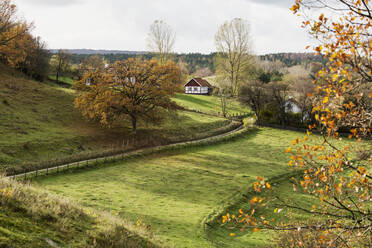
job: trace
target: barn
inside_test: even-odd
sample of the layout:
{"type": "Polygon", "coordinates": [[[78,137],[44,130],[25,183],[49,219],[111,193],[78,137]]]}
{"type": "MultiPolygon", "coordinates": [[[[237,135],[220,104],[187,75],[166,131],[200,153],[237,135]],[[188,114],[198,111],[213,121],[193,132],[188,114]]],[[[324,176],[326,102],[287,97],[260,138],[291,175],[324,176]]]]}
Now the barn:
{"type": "Polygon", "coordinates": [[[211,93],[213,89],[212,85],[207,81],[205,79],[199,78],[193,78],[190,80],[184,85],[186,94],[193,94],[206,95],[211,93]]]}

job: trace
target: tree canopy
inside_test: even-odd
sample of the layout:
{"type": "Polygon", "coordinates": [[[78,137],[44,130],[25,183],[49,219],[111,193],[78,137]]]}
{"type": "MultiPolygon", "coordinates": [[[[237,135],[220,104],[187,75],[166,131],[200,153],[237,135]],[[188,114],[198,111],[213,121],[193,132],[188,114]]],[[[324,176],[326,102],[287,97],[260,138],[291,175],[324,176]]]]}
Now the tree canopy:
{"type": "Polygon", "coordinates": [[[132,124],[132,130],[136,133],[137,125],[137,120],[142,119],[151,122],[159,121],[160,115],[159,110],[162,109],[168,110],[173,109],[177,106],[171,101],[171,97],[174,93],[176,88],[175,84],[179,82],[180,78],[180,70],[173,62],[169,61],[164,64],[160,64],[155,60],[151,60],[143,61],[139,59],[127,59],[129,60],[115,62],[113,65],[103,70],[98,69],[87,72],[80,81],[78,81],[75,87],[79,91],[78,96],[75,100],[75,107],[79,109],[85,117],[99,121],[102,125],[111,126],[115,121],[126,120],[130,120],[132,124]],[[90,85],[85,84],[89,77],[90,85]]]}

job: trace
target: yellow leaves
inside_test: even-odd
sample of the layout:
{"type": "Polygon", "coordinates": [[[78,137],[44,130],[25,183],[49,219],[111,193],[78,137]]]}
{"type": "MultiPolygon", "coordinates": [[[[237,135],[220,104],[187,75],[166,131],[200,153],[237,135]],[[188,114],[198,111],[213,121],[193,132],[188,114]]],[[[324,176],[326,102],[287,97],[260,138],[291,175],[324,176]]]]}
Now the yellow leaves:
{"type": "Polygon", "coordinates": [[[271,184],[267,182],[266,182],[265,186],[266,184],[266,188],[271,189],[271,184]]]}
{"type": "Polygon", "coordinates": [[[292,152],[292,148],[290,147],[288,147],[285,151],[285,153],[291,153],[292,152]]]}
{"type": "Polygon", "coordinates": [[[230,233],[230,237],[233,237],[237,235],[234,233],[230,233]]]}
{"type": "Polygon", "coordinates": [[[259,232],[261,230],[259,228],[255,228],[254,227],[253,232],[259,232]]]}
{"type": "Polygon", "coordinates": [[[295,14],[296,14],[300,8],[300,5],[298,1],[296,1],[296,3],[289,9],[295,14]]]}
{"type": "Polygon", "coordinates": [[[319,17],[319,20],[322,21],[323,21],[324,17],[324,16],[323,12],[319,17]]]}
{"type": "Polygon", "coordinates": [[[230,215],[228,212],[226,215],[222,216],[222,222],[223,224],[231,220],[230,215]]]}
{"type": "Polygon", "coordinates": [[[250,200],[250,202],[253,206],[257,201],[258,203],[258,197],[254,197],[254,198],[250,200]]]}
{"type": "Polygon", "coordinates": [[[358,172],[363,175],[364,175],[368,172],[367,171],[364,167],[360,166],[358,168],[358,172]]]}
{"type": "Polygon", "coordinates": [[[288,165],[292,167],[294,165],[294,161],[292,160],[291,159],[288,163],[288,165]]]}
{"type": "Polygon", "coordinates": [[[320,45],[316,47],[315,50],[315,51],[319,53],[323,50],[323,47],[324,46],[320,45]]]}

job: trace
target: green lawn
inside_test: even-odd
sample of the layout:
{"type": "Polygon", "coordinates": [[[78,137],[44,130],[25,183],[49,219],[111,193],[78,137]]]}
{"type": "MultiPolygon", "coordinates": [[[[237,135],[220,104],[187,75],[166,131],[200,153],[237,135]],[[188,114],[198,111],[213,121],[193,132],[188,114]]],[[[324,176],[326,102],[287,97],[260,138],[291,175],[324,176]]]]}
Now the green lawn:
{"type": "MultiPolygon", "coordinates": [[[[291,141],[302,134],[295,132],[265,128],[253,130],[245,136],[231,142],[202,147],[196,147],[183,151],[176,151],[157,154],[142,158],[130,160],[87,170],[39,179],[35,181],[37,185],[62,195],[70,197],[89,207],[106,210],[135,223],[139,218],[146,224],[151,225],[151,230],[169,244],[178,247],[213,247],[218,242],[224,242],[221,247],[225,247],[232,242],[233,247],[255,247],[263,244],[268,237],[262,234],[254,235],[247,233],[241,237],[235,238],[229,237],[225,230],[216,224],[217,231],[212,235],[207,235],[203,232],[201,224],[203,219],[219,207],[231,201],[236,194],[247,192],[251,189],[252,183],[260,175],[269,178],[288,172],[287,155],[283,152],[291,141]]],[[[312,139],[320,139],[315,135],[312,139]]]]}
{"type": "MultiPolygon", "coordinates": [[[[213,96],[198,95],[182,94],[178,93],[173,100],[178,104],[188,109],[197,110],[202,112],[215,114],[219,112],[221,114],[221,101],[219,97],[213,96]]],[[[227,101],[227,110],[228,114],[250,113],[250,109],[247,107],[241,106],[239,102],[234,98],[229,98],[227,101]]]]}
{"type": "MultiPolygon", "coordinates": [[[[59,78],[59,82],[67,84],[73,86],[74,82],[74,79],[70,78],[72,77],[67,77],[61,76],[59,78]]],[[[55,81],[56,81],[56,75],[50,75],[49,74],[48,79],[55,81]]]]}

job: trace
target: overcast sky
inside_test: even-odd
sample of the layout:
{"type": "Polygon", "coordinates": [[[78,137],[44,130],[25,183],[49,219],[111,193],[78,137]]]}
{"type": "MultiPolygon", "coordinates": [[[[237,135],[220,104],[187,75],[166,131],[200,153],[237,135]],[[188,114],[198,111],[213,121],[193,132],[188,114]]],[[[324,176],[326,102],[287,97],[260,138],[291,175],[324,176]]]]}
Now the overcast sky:
{"type": "Polygon", "coordinates": [[[251,24],[251,30],[254,50],[256,54],[284,52],[305,52],[305,46],[311,42],[305,30],[301,28],[301,18],[294,15],[289,10],[294,0],[134,0],[14,0],[18,7],[19,13],[29,21],[33,21],[36,27],[34,34],[42,37],[47,43],[49,48],[55,48],[78,49],[82,48],[97,49],[110,49],[138,51],[147,51],[146,38],[150,26],[156,18],[163,20],[175,30],[177,35],[175,48],[177,52],[194,52],[209,53],[215,51],[214,36],[219,26],[226,21],[238,17],[248,20],[251,24]]]}

